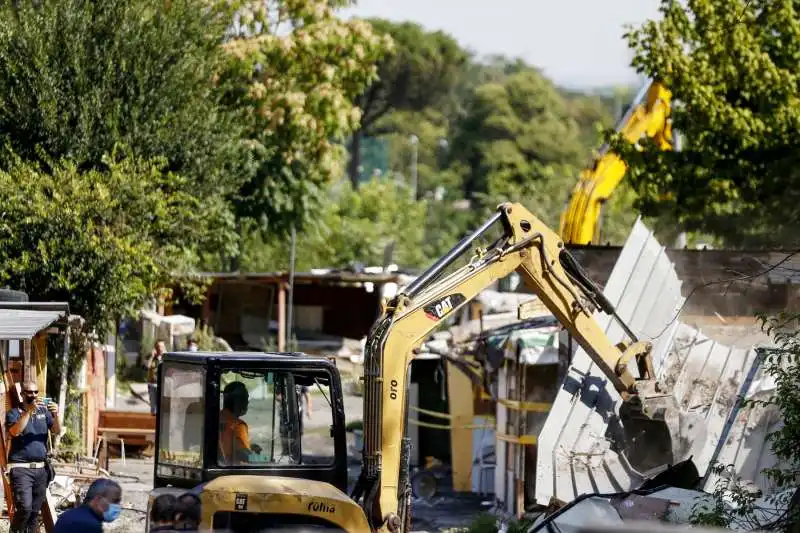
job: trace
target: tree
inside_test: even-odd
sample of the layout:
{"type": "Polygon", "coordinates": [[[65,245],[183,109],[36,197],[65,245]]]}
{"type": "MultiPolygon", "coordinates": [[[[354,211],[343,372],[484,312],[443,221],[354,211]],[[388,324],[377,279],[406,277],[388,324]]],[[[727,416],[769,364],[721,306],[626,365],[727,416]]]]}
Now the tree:
{"type": "Polygon", "coordinates": [[[427,108],[419,112],[403,111],[391,111],[381,121],[381,127],[393,132],[380,137],[389,147],[388,169],[393,179],[399,179],[410,185],[412,173],[416,171],[417,191],[417,199],[435,195],[437,188],[442,187],[447,191],[459,191],[459,179],[455,173],[446,171],[449,148],[449,132],[450,124],[442,112],[434,108],[427,108]]]}
{"type": "Polygon", "coordinates": [[[368,19],[376,31],[391,38],[394,45],[394,52],[383,59],[378,65],[378,79],[356,97],[355,103],[363,112],[359,128],[354,131],[350,146],[350,160],[347,171],[354,187],[358,186],[360,159],[360,144],[363,137],[391,133],[393,129],[381,127],[379,123],[381,118],[391,111],[420,111],[450,101],[459,78],[467,61],[467,55],[450,35],[440,31],[426,33],[420,25],[411,22],[395,23],[380,19],[368,19]]]}
{"type": "Polygon", "coordinates": [[[249,0],[235,3],[239,10],[238,23],[225,46],[229,56],[228,66],[220,76],[232,86],[226,100],[232,108],[246,110],[244,121],[251,162],[246,181],[236,197],[237,216],[255,220],[263,231],[285,234],[292,225],[299,227],[307,214],[315,213],[328,182],[343,171],[345,153],[340,143],[358,126],[361,114],[352,101],[375,79],[377,62],[390,47],[390,39],[376,34],[367,22],[356,20],[341,20],[335,16],[335,9],[349,3],[345,1],[315,0],[266,2],[249,0]]]}
{"type": "MultiPolygon", "coordinates": [[[[606,129],[614,126],[615,122],[614,109],[615,102],[613,98],[604,97],[600,95],[582,93],[564,90],[563,95],[566,101],[568,116],[575,120],[579,130],[579,137],[582,150],[585,154],[585,160],[588,162],[592,153],[598,149],[604,140],[602,133],[606,129]]],[[[625,102],[626,106],[630,101],[629,100],[625,102]]]]}
{"type": "Polygon", "coordinates": [[[86,318],[88,328],[103,334],[113,319],[136,312],[141,304],[177,271],[183,270],[187,262],[192,264],[192,250],[213,248],[225,240],[206,211],[200,209],[200,200],[186,191],[187,179],[166,170],[167,160],[144,161],[125,153],[105,157],[96,168],[81,170],[76,163],[66,160],[48,163],[46,171],[40,164],[9,155],[4,156],[10,168],[0,172],[0,197],[4,202],[0,217],[0,282],[26,291],[36,300],[69,301],[71,311],[86,318]]]}
{"type": "MultiPolygon", "coordinates": [[[[200,198],[229,193],[237,189],[239,173],[234,171],[238,142],[238,120],[219,106],[220,90],[212,81],[224,58],[219,44],[230,21],[230,12],[204,0],[172,0],[168,2],[151,2],[143,0],[96,2],[81,0],[46,0],[38,2],[4,2],[0,11],[0,136],[17,156],[45,165],[66,157],[80,169],[102,168],[104,156],[120,144],[128,146],[138,158],[167,157],[168,169],[192,178],[191,188],[200,198]]],[[[0,166],[8,168],[8,160],[0,160],[0,166]]]]}
{"type": "MultiPolygon", "coordinates": [[[[330,200],[323,207],[313,224],[309,224],[304,232],[297,237],[296,269],[300,271],[322,267],[345,268],[357,263],[373,266],[382,264],[386,247],[391,245],[394,250],[393,261],[405,267],[422,266],[426,261],[422,249],[426,203],[411,200],[408,188],[388,180],[371,180],[355,191],[346,181],[329,186],[325,194],[330,200]]],[[[242,266],[246,271],[266,271],[289,270],[289,241],[281,236],[265,236],[259,232],[251,232],[245,244],[242,266]]]]}
{"type": "Polygon", "coordinates": [[[466,115],[457,125],[451,145],[451,160],[461,162],[467,167],[462,186],[465,197],[484,204],[490,211],[499,202],[505,200],[517,201],[526,198],[535,198],[538,214],[551,225],[557,223],[559,212],[567,193],[577,176],[577,165],[588,159],[588,153],[584,152],[580,143],[580,132],[575,119],[571,117],[565,100],[552,84],[536,71],[529,69],[514,73],[498,83],[487,83],[477,88],[467,107],[466,115]]]}
{"type": "Polygon", "coordinates": [[[673,106],[673,127],[686,139],[680,152],[661,152],[651,143],[644,143],[641,151],[616,141],[631,169],[629,178],[639,196],[637,204],[646,215],[671,214],[685,231],[707,231],[724,238],[728,245],[779,245],[797,241],[796,227],[800,220],[800,166],[798,162],[800,142],[796,134],[800,120],[798,71],[800,52],[800,15],[790,0],[694,0],[684,7],[682,3],[662,0],[660,21],[648,21],[626,35],[634,54],[633,65],[639,72],[664,82],[679,105],[673,106]]]}

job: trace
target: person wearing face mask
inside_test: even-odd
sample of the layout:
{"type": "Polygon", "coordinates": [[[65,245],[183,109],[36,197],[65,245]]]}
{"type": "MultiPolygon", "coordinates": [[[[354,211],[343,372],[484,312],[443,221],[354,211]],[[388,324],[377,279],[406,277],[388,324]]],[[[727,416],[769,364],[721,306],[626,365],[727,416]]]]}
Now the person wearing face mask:
{"type": "Polygon", "coordinates": [[[6,415],[6,428],[11,437],[11,444],[8,456],[8,474],[13,492],[15,511],[10,529],[10,533],[33,533],[36,529],[38,516],[45,498],[48,481],[48,471],[46,467],[47,451],[46,444],[49,430],[57,435],[60,430],[57,405],[51,401],[46,408],[38,395],[38,387],[35,382],[27,381],[22,386],[23,405],[9,410],[6,415]]]}
{"type": "Polygon", "coordinates": [[[103,533],[103,522],[112,522],[117,519],[121,511],[121,503],[122,489],[117,482],[109,479],[101,478],[94,481],[90,486],[87,492],[82,505],[73,509],[68,510],[59,516],[52,533],[103,533]]]}

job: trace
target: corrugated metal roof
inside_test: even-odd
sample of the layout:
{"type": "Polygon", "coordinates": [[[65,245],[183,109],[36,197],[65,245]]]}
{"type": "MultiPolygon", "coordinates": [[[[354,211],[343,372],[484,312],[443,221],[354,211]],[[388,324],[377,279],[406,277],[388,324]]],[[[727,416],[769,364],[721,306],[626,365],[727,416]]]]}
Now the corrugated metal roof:
{"type": "MultiPolygon", "coordinates": [[[[782,420],[776,405],[755,405],[750,407],[734,410],[728,418],[714,456],[717,462],[724,465],[733,465],[736,474],[744,480],[751,482],[766,494],[772,494],[775,489],[774,483],[764,475],[764,469],[780,466],[777,458],[767,440],[768,435],[782,426],[782,420]]],[[[767,400],[775,393],[776,385],[774,378],[767,374],[763,364],[751,369],[751,373],[739,392],[747,399],[767,400]]],[[[708,471],[702,490],[713,491],[720,476],[708,471]]]]}
{"type": "MultiPolygon", "coordinates": [[[[375,273],[340,271],[330,271],[328,272],[296,272],[293,280],[298,283],[329,282],[353,282],[362,283],[367,282],[380,283],[387,282],[406,283],[415,277],[401,272],[375,273]]],[[[287,281],[291,273],[284,271],[270,272],[202,272],[191,274],[190,277],[212,279],[231,282],[237,281],[260,282],[266,282],[273,283],[279,281],[287,281]]]]}
{"type": "Polygon", "coordinates": [[[27,340],[32,338],[40,331],[59,319],[64,313],[60,311],[48,311],[16,309],[0,309],[0,339],[5,340],[27,340]]]}
{"type": "MultiPolygon", "coordinates": [[[[652,358],[659,380],[673,386],[675,396],[682,408],[680,429],[682,434],[673,443],[676,462],[692,456],[702,476],[706,472],[729,415],[733,411],[736,397],[755,359],[755,350],[727,347],[675,319],[684,302],[675,268],[664,249],[641,221],[637,221],[622,250],[604,290],[605,295],[616,305],[619,315],[641,339],[653,342],[652,358]]],[[[566,377],[538,439],[536,501],[546,505],[554,498],[567,502],[584,493],[613,492],[635,488],[643,482],[643,476],[632,467],[623,453],[613,450],[610,423],[619,414],[620,396],[583,350],[577,349],[566,377]]],[[[595,318],[614,343],[624,339],[622,328],[607,315],[598,312],[595,318]]]]}

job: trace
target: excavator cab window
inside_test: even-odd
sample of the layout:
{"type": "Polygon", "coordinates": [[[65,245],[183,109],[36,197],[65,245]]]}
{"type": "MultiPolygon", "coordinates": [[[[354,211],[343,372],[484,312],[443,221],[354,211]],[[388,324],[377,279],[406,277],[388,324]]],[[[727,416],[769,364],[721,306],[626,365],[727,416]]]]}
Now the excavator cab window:
{"type": "Polygon", "coordinates": [[[166,355],[159,371],[159,397],[156,438],[158,453],[155,469],[155,487],[170,486],[191,488],[217,477],[235,474],[288,476],[329,482],[341,490],[347,490],[347,451],[344,413],[340,379],[335,366],[326,359],[297,354],[243,353],[230,352],[223,354],[189,352],[166,355]]]}
{"type": "Polygon", "coordinates": [[[294,380],[291,371],[284,372],[264,370],[257,371],[240,369],[231,369],[221,372],[220,389],[219,441],[217,463],[221,467],[267,464],[299,464],[301,459],[298,416],[295,395],[286,393],[294,388],[294,380]]]}
{"type": "Polygon", "coordinates": [[[294,370],[262,370],[226,369],[221,373],[220,386],[219,446],[217,462],[220,467],[276,464],[299,465],[306,464],[331,465],[336,457],[331,429],[332,424],[332,406],[330,402],[330,377],[324,373],[294,370]],[[317,398],[318,408],[312,413],[313,397],[317,398]]]}
{"type": "Polygon", "coordinates": [[[206,370],[203,366],[183,364],[170,364],[162,369],[161,390],[158,419],[159,443],[159,449],[156,474],[167,477],[178,477],[200,482],[204,447],[205,394],[204,387],[206,370]]]}

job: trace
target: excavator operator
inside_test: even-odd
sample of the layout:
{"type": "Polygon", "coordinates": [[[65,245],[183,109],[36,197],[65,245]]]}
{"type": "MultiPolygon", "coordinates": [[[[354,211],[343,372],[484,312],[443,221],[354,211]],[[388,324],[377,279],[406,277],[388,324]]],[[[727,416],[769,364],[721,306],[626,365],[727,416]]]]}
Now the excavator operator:
{"type": "Polygon", "coordinates": [[[261,454],[261,448],[258,444],[250,444],[248,424],[240,418],[247,412],[249,401],[249,394],[244,384],[240,382],[232,382],[223,389],[223,408],[220,414],[219,432],[220,438],[219,444],[220,464],[227,465],[241,464],[249,462],[250,453],[261,454]]]}

